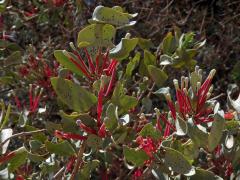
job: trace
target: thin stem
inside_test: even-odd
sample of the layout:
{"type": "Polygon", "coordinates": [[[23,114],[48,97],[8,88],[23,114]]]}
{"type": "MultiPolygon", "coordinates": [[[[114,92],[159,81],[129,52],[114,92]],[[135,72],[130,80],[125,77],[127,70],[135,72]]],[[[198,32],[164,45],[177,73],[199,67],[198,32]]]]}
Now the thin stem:
{"type": "Polygon", "coordinates": [[[65,166],[61,168],[53,177],[54,180],[58,180],[56,179],[64,172],[65,168],[65,166]]]}
{"type": "Polygon", "coordinates": [[[70,180],[74,180],[75,177],[77,173],[81,163],[83,155],[85,148],[85,142],[83,142],[82,146],[80,148],[77,156],[77,160],[72,173],[70,179],[70,180]]]}
{"type": "Polygon", "coordinates": [[[43,132],[47,130],[45,129],[40,129],[42,130],[37,130],[33,131],[25,132],[18,133],[11,136],[6,139],[1,143],[0,142],[0,147],[1,147],[8,141],[13,138],[18,137],[26,136],[31,135],[37,133],[43,132]]]}

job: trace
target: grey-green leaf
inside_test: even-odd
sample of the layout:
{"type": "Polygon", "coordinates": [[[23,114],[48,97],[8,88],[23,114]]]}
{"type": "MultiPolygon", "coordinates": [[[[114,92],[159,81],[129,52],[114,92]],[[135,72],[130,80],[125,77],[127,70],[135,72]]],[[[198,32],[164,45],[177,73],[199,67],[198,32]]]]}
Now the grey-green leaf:
{"type": "Polygon", "coordinates": [[[69,142],[65,140],[66,141],[63,141],[59,143],[54,143],[47,141],[45,143],[47,149],[50,153],[54,153],[61,156],[71,156],[75,154],[75,152],[72,146],[69,142]]]}
{"type": "Polygon", "coordinates": [[[182,174],[188,174],[189,176],[194,174],[195,172],[195,170],[184,155],[181,153],[171,148],[165,148],[166,152],[165,153],[165,164],[173,171],[182,174]]]}
{"type": "Polygon", "coordinates": [[[81,85],[74,84],[72,81],[56,77],[52,78],[51,77],[51,81],[53,88],[60,99],[70,108],[76,111],[77,112],[85,112],[89,110],[92,106],[96,104],[97,100],[96,96],[80,86],[81,85]]]}
{"type": "Polygon", "coordinates": [[[124,156],[126,159],[128,161],[132,163],[136,166],[138,167],[139,166],[143,165],[145,161],[149,159],[148,155],[145,153],[146,152],[140,149],[139,150],[137,149],[126,147],[124,147],[123,150],[124,156]]]}
{"type": "Polygon", "coordinates": [[[213,151],[216,148],[220,141],[221,140],[223,131],[225,127],[225,119],[218,113],[216,113],[214,117],[214,121],[212,125],[210,133],[208,139],[208,147],[209,151],[213,151]]]}
{"type": "Polygon", "coordinates": [[[151,65],[148,66],[148,71],[150,76],[154,82],[155,82],[157,86],[161,87],[168,78],[168,75],[163,71],[155,66],[151,65]]]}

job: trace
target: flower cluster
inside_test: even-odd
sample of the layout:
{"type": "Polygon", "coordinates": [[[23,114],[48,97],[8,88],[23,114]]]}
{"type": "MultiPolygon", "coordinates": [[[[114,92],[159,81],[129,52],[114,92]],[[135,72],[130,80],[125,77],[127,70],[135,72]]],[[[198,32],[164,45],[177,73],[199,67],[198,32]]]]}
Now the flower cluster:
{"type": "MultiPolygon", "coordinates": [[[[40,89],[39,87],[33,86],[31,83],[29,87],[28,97],[29,101],[28,106],[26,109],[27,109],[29,113],[33,113],[37,112],[38,109],[41,96],[42,96],[43,88],[40,89]]],[[[13,93],[16,106],[17,106],[18,110],[22,110],[23,108],[27,106],[26,101],[22,102],[20,100],[18,96],[14,93],[13,93]]]]}

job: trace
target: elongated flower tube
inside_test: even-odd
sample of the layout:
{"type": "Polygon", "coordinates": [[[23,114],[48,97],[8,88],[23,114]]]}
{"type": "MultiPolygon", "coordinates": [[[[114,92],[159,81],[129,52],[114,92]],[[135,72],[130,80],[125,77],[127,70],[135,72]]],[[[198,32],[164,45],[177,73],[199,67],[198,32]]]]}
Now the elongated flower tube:
{"type": "Polygon", "coordinates": [[[92,134],[98,135],[97,134],[96,130],[95,130],[91,128],[86,126],[86,125],[81,122],[81,120],[77,120],[76,122],[79,127],[84,131],[87,133],[92,134]]]}
{"type": "Polygon", "coordinates": [[[0,164],[1,164],[11,159],[16,155],[15,152],[9,152],[11,153],[4,154],[4,155],[0,157],[0,164]]]}
{"type": "Polygon", "coordinates": [[[82,136],[77,134],[69,133],[65,133],[58,130],[55,130],[54,135],[59,138],[64,139],[68,139],[79,140],[83,141],[81,140],[85,140],[88,138],[86,136],[82,136]]]}
{"type": "Polygon", "coordinates": [[[165,97],[167,101],[168,106],[171,112],[171,114],[174,120],[176,120],[176,110],[172,101],[171,96],[169,93],[164,95],[166,96],[165,97]]]}
{"type": "Polygon", "coordinates": [[[76,160],[76,158],[77,157],[73,156],[69,158],[69,162],[67,164],[66,168],[66,172],[71,172],[71,171],[76,160]]]}
{"type": "Polygon", "coordinates": [[[101,127],[99,128],[98,135],[99,137],[104,138],[106,135],[106,130],[105,123],[102,123],[101,127]]]}
{"type": "Polygon", "coordinates": [[[73,44],[74,43],[70,43],[70,47],[71,47],[75,56],[75,57],[66,51],[64,50],[63,52],[66,57],[90,80],[92,81],[95,80],[100,79],[102,75],[111,76],[113,76],[115,70],[118,63],[119,62],[115,59],[110,59],[109,56],[109,49],[105,52],[107,53],[102,53],[100,49],[98,49],[98,51],[96,55],[96,57],[94,60],[93,58],[87,49],[88,48],[83,48],[83,50],[86,56],[87,64],[87,66],[84,60],[77,49],[73,44]]]}
{"type": "Polygon", "coordinates": [[[97,111],[97,124],[99,128],[101,125],[101,118],[103,106],[103,100],[104,88],[102,84],[101,86],[98,94],[98,98],[97,111]]]}

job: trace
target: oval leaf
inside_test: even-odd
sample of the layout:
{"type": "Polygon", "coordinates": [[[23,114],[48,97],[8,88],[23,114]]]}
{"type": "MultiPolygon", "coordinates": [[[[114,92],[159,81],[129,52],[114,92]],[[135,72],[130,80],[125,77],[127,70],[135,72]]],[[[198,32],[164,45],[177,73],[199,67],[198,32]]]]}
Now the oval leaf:
{"type": "Polygon", "coordinates": [[[126,147],[125,146],[123,150],[124,156],[126,159],[128,161],[132,163],[136,166],[140,166],[144,164],[145,161],[149,159],[148,155],[144,152],[146,151],[140,150],[142,149],[138,150],[133,148],[126,147]]]}
{"type": "Polygon", "coordinates": [[[154,82],[155,82],[157,86],[162,86],[164,83],[168,78],[167,74],[165,72],[158,68],[152,65],[149,65],[148,67],[148,71],[150,76],[154,82]]]}
{"type": "Polygon", "coordinates": [[[213,151],[216,148],[220,141],[222,136],[222,133],[224,129],[225,125],[225,119],[218,113],[216,113],[214,117],[214,121],[211,128],[210,134],[208,138],[208,147],[209,151],[213,151]]]}
{"type": "Polygon", "coordinates": [[[77,41],[78,47],[94,46],[109,47],[113,47],[112,38],[115,36],[116,30],[112,25],[108,24],[105,25],[101,24],[91,24],[83,29],[78,33],[78,37],[77,41]]]}
{"type": "Polygon", "coordinates": [[[75,84],[69,80],[64,79],[55,77],[53,78],[51,78],[51,82],[54,89],[57,94],[62,101],[70,108],[78,112],[82,112],[87,111],[95,104],[96,104],[97,100],[96,96],[91,93],[83,88],[79,85],[75,84]]]}
{"type": "Polygon", "coordinates": [[[195,170],[185,157],[179,152],[171,148],[165,148],[166,152],[165,153],[165,164],[173,171],[182,174],[188,174],[193,175],[195,172],[195,170]]]}

